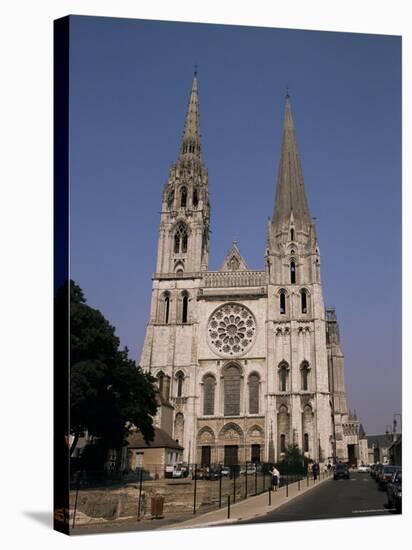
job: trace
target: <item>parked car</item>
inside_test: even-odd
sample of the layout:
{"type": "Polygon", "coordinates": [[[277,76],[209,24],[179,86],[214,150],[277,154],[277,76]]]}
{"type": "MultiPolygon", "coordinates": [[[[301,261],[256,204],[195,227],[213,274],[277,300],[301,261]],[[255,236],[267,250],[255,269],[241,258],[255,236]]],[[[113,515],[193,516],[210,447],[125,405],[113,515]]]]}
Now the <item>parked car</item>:
{"type": "Polygon", "coordinates": [[[220,475],[220,469],[219,467],[211,466],[209,467],[208,467],[206,472],[205,479],[210,480],[215,480],[219,479],[220,475]]]}
{"type": "Polygon", "coordinates": [[[398,513],[401,513],[402,509],[402,471],[398,469],[393,475],[391,479],[387,485],[387,496],[388,500],[387,505],[390,510],[394,510],[398,513]]]}
{"type": "Polygon", "coordinates": [[[369,473],[370,471],[370,466],[368,465],[362,464],[358,466],[357,471],[360,473],[369,473]]]}
{"type": "Polygon", "coordinates": [[[343,479],[349,479],[350,477],[348,465],[343,463],[338,463],[335,465],[334,476],[334,480],[343,479]]]}
{"type": "Polygon", "coordinates": [[[248,463],[248,464],[240,469],[240,474],[245,476],[246,472],[248,476],[256,474],[256,472],[260,472],[261,470],[261,466],[255,463],[248,463]]]}
{"type": "Polygon", "coordinates": [[[399,466],[388,465],[384,465],[382,469],[380,470],[378,480],[378,486],[380,490],[386,490],[386,487],[388,483],[392,478],[393,474],[400,470],[399,466]]]}
{"type": "Polygon", "coordinates": [[[224,465],[221,469],[221,473],[222,477],[228,477],[230,475],[230,471],[229,467],[225,466],[224,465]]]}
{"type": "Polygon", "coordinates": [[[207,474],[207,470],[206,467],[197,467],[195,471],[192,472],[192,479],[194,479],[196,475],[196,479],[200,480],[201,479],[205,479],[207,474]]]}

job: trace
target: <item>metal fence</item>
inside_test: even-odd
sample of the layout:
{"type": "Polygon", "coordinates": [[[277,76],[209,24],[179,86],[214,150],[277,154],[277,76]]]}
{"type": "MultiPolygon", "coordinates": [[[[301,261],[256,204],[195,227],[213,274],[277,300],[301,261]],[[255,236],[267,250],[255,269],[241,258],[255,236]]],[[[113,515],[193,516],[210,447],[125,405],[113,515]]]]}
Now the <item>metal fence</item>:
{"type": "MultiPolygon", "coordinates": [[[[218,508],[228,507],[228,513],[230,517],[230,506],[240,501],[272,490],[272,476],[270,470],[271,465],[259,463],[249,463],[235,466],[213,465],[206,468],[193,464],[168,472],[160,465],[151,465],[135,471],[114,472],[98,471],[86,472],[80,470],[72,474],[70,492],[70,526],[74,528],[83,525],[122,521],[145,521],[164,518],[177,521],[218,508]]],[[[278,488],[283,487],[286,495],[290,484],[298,482],[299,488],[314,482],[312,475],[300,473],[291,473],[285,474],[281,473],[278,488]]],[[[320,477],[327,475],[321,472],[320,477]]]]}

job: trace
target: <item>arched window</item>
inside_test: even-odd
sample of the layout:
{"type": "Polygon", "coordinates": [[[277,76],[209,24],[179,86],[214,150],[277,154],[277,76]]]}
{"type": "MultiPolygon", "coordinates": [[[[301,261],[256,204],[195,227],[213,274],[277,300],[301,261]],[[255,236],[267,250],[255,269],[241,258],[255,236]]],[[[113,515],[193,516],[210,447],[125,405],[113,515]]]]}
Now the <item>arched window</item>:
{"type": "Polygon", "coordinates": [[[163,372],[161,370],[157,375],[158,385],[159,393],[161,393],[162,394],[164,386],[164,380],[165,376],[163,372]]]}
{"type": "Polygon", "coordinates": [[[286,438],[285,434],[281,434],[280,437],[280,452],[282,453],[286,452],[286,438]]]}
{"type": "Polygon", "coordinates": [[[167,324],[169,323],[170,315],[170,296],[169,292],[164,292],[160,298],[159,303],[159,316],[158,318],[160,323],[164,323],[167,324]]]}
{"type": "Polygon", "coordinates": [[[174,253],[179,253],[180,245],[180,234],[176,231],[174,239],[174,253]]]}
{"type": "Polygon", "coordinates": [[[229,365],[224,372],[224,416],[234,416],[240,414],[240,387],[241,375],[239,367],[235,365],[229,365]]]}
{"type": "Polygon", "coordinates": [[[309,388],[309,366],[307,362],[304,362],[301,367],[301,389],[306,392],[309,388]]]}
{"type": "Polygon", "coordinates": [[[176,394],[177,397],[182,397],[183,389],[184,377],[184,373],[180,371],[176,374],[177,389],[176,394]]]}
{"type": "Polygon", "coordinates": [[[174,243],[174,253],[187,253],[188,238],[188,234],[186,226],[182,221],[177,226],[175,230],[174,243]]]}
{"type": "Polygon", "coordinates": [[[206,375],[203,380],[203,415],[214,415],[215,399],[215,384],[216,386],[215,378],[211,375],[206,375]]]}
{"type": "Polygon", "coordinates": [[[288,367],[286,363],[284,363],[279,366],[279,390],[283,392],[286,392],[288,387],[288,367]]]}
{"type": "Polygon", "coordinates": [[[182,187],[181,192],[181,198],[180,205],[182,208],[186,207],[187,201],[187,191],[186,187],[182,187]]]}
{"type": "Polygon", "coordinates": [[[309,452],[309,434],[307,433],[304,434],[303,443],[303,448],[304,452],[309,452]]]}
{"type": "Polygon", "coordinates": [[[249,414],[259,414],[259,376],[256,374],[251,374],[248,381],[249,383],[249,414]]]}
{"type": "Polygon", "coordinates": [[[296,268],[295,261],[291,261],[290,266],[290,276],[291,284],[295,284],[296,282],[296,268]]]}
{"type": "Polygon", "coordinates": [[[187,251],[187,247],[188,239],[187,232],[184,232],[182,236],[182,253],[186,253],[187,251]]]}
{"type": "Polygon", "coordinates": [[[304,314],[308,313],[307,312],[307,293],[306,289],[302,289],[301,292],[301,312],[304,314]]]}
{"type": "Polygon", "coordinates": [[[197,207],[198,203],[198,193],[196,189],[194,189],[193,194],[192,202],[194,207],[197,207]]]}
{"type": "Polygon", "coordinates": [[[164,299],[165,304],[164,305],[165,308],[164,321],[167,325],[169,321],[170,302],[170,299],[169,295],[166,295],[164,299]]]}
{"type": "Polygon", "coordinates": [[[182,314],[181,319],[182,323],[187,323],[188,321],[188,309],[189,297],[187,292],[183,292],[182,295],[182,314]]]}
{"type": "Polygon", "coordinates": [[[280,314],[285,314],[286,312],[286,295],[285,291],[281,291],[280,296],[279,294],[280,310],[280,314]]]}

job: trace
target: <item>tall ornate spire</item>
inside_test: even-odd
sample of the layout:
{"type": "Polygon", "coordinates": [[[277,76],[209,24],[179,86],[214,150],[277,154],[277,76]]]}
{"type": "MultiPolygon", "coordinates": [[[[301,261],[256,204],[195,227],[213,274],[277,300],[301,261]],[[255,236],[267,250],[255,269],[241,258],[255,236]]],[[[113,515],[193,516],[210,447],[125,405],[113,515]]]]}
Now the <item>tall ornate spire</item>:
{"type": "Polygon", "coordinates": [[[304,181],[297,144],[291,106],[289,93],[287,93],[285,100],[285,110],[281,152],[278,174],[275,204],[272,219],[272,223],[275,227],[277,232],[289,225],[292,212],[296,228],[299,229],[312,223],[307,201],[304,185],[304,181]]]}
{"type": "Polygon", "coordinates": [[[179,158],[186,160],[201,160],[201,147],[200,136],[199,107],[197,73],[197,68],[195,67],[191,91],[185,123],[182,142],[180,150],[179,158]]]}

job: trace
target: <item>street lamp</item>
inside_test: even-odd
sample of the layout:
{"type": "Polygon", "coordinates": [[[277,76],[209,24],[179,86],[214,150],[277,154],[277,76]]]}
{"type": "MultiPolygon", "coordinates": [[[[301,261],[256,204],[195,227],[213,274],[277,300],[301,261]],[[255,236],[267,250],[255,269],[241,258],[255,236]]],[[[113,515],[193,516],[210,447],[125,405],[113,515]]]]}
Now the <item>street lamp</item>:
{"type": "Polygon", "coordinates": [[[393,416],[393,429],[394,441],[396,438],[397,426],[397,422],[396,417],[399,417],[400,421],[400,427],[402,432],[402,415],[399,413],[394,413],[393,416]]]}

